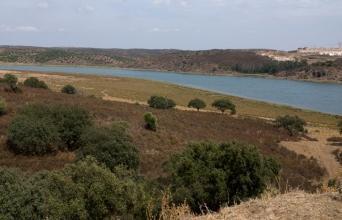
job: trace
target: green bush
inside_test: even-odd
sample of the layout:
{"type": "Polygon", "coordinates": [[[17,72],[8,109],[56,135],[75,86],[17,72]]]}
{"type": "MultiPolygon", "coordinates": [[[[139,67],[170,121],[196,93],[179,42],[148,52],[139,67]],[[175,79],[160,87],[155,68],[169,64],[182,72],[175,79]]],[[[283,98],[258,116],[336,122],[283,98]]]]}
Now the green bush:
{"type": "Polygon", "coordinates": [[[150,196],[146,193],[145,183],[134,176],[132,172],[120,167],[115,168],[114,173],[98,164],[93,158],[86,158],[85,160],[72,164],[68,165],[61,170],[55,171],[46,171],[28,176],[13,170],[0,168],[0,219],[7,219],[11,220],[22,219],[26,220],[33,219],[114,219],[144,219],[146,206],[150,196]]]}
{"type": "Polygon", "coordinates": [[[5,74],[4,77],[4,82],[6,83],[8,87],[4,89],[6,90],[6,91],[18,93],[18,92],[22,92],[21,91],[17,84],[18,84],[18,79],[15,75],[11,74],[5,74]]]}
{"type": "Polygon", "coordinates": [[[144,114],[145,128],[154,131],[158,130],[157,129],[157,118],[150,112],[148,112],[144,114]]]}
{"type": "Polygon", "coordinates": [[[11,123],[8,130],[8,145],[14,152],[18,154],[35,155],[41,155],[53,152],[57,150],[60,143],[60,140],[58,131],[52,120],[45,118],[19,116],[17,116],[11,123]]]}
{"type": "Polygon", "coordinates": [[[263,157],[254,146],[247,145],[234,142],[219,144],[205,143],[190,144],[184,152],[173,156],[167,164],[167,170],[170,174],[171,190],[173,196],[173,200],[176,204],[180,204],[186,201],[190,206],[194,212],[199,213],[201,210],[201,205],[206,205],[210,210],[217,211],[221,205],[230,205],[243,200],[260,195],[264,191],[267,182],[272,180],[278,173],[280,168],[277,162],[272,159],[263,157]]]}
{"type": "Polygon", "coordinates": [[[80,139],[82,134],[92,123],[91,119],[87,111],[76,106],[53,106],[34,104],[36,105],[28,105],[22,109],[11,123],[8,132],[8,146],[17,153],[26,154],[37,154],[41,155],[55,151],[59,148],[62,149],[75,150],[81,146],[80,139]]]}
{"type": "Polygon", "coordinates": [[[31,77],[27,78],[24,82],[24,86],[35,88],[49,89],[48,88],[48,87],[44,81],[42,81],[35,77],[31,77]]]}
{"type": "Polygon", "coordinates": [[[0,116],[1,116],[7,113],[7,107],[6,103],[4,99],[0,98],[0,116]]]}
{"type": "Polygon", "coordinates": [[[74,86],[70,85],[65,85],[61,90],[62,93],[71,94],[76,94],[77,92],[76,88],[74,86]]]}
{"type": "Polygon", "coordinates": [[[37,215],[34,212],[34,205],[32,202],[32,196],[30,188],[31,184],[25,184],[26,177],[24,178],[23,174],[17,170],[4,168],[0,167],[0,219],[12,220],[23,219],[27,220],[32,219],[39,219],[37,215]]]}
{"type": "Polygon", "coordinates": [[[197,98],[192,100],[188,103],[188,107],[197,109],[197,111],[206,107],[206,103],[202,100],[197,98]]]}
{"type": "Polygon", "coordinates": [[[112,128],[102,127],[91,127],[87,129],[84,133],[81,138],[82,147],[78,150],[77,155],[78,159],[82,159],[88,156],[91,156],[101,163],[105,164],[109,169],[113,170],[117,165],[122,165],[130,169],[136,170],[139,165],[139,157],[137,148],[133,144],[131,138],[128,134],[125,127],[123,128],[115,124],[112,128]]]}
{"type": "Polygon", "coordinates": [[[236,114],[236,108],[234,104],[228,99],[219,99],[215,101],[212,104],[212,106],[216,108],[222,112],[223,114],[226,110],[230,110],[231,114],[236,114]]]}
{"type": "Polygon", "coordinates": [[[277,127],[286,129],[289,133],[291,135],[297,135],[297,134],[305,132],[305,128],[304,127],[306,124],[306,122],[302,119],[297,116],[292,116],[287,115],[283,116],[277,117],[275,123],[277,127]]]}
{"type": "Polygon", "coordinates": [[[149,106],[153,108],[160,109],[168,109],[173,108],[177,105],[176,104],[172,99],[169,99],[165,97],[159,96],[151,96],[149,100],[148,101],[149,106]]]}

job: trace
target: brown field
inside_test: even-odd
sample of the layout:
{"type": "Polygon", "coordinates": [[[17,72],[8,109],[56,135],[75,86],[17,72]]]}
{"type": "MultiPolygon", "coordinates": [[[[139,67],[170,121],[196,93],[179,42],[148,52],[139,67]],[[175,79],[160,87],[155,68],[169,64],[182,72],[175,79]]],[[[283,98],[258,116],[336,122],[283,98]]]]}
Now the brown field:
{"type": "Polygon", "coordinates": [[[262,153],[273,156],[279,160],[283,168],[282,173],[281,184],[287,184],[292,187],[298,187],[308,189],[314,189],[315,184],[327,173],[321,168],[315,160],[306,158],[277,145],[281,141],[295,140],[285,132],[275,128],[269,121],[258,119],[235,117],[209,112],[200,112],[173,110],[155,110],[143,105],[103,100],[95,97],[88,97],[80,95],[67,95],[47,90],[24,88],[22,94],[7,93],[0,87],[0,96],[6,100],[9,110],[7,115],[0,117],[0,134],[1,138],[0,149],[0,165],[21,168],[28,171],[35,171],[45,169],[56,169],[62,167],[65,163],[72,162],[74,158],[73,153],[62,153],[46,157],[36,157],[16,156],[6,148],[6,134],[8,125],[15,114],[23,105],[30,103],[44,103],[70,105],[79,105],[89,110],[98,125],[109,125],[114,121],[123,120],[128,122],[130,126],[130,132],[140,152],[141,166],[140,173],[149,178],[156,178],[163,175],[162,164],[173,154],[179,152],[190,142],[209,140],[218,142],[236,140],[256,145],[262,153]],[[159,124],[157,132],[151,132],[144,129],[143,114],[147,111],[152,111],[158,118],[159,124]]]}
{"type": "MultiPolygon", "coordinates": [[[[230,99],[236,104],[238,115],[245,117],[253,117],[272,119],[278,116],[287,114],[292,115],[297,115],[304,119],[312,125],[316,125],[335,128],[337,123],[337,116],[310,111],[298,109],[286,106],[273,104],[241,98],[234,96],[229,96],[207,91],[153,81],[138,79],[103,76],[98,76],[74,74],[48,73],[24,72],[14,72],[22,82],[27,77],[33,76],[37,77],[45,81],[53,91],[59,91],[66,84],[73,84],[84,96],[95,96],[100,98],[104,98],[108,100],[121,101],[132,103],[138,102],[142,104],[146,102],[151,95],[161,95],[166,96],[175,100],[178,106],[184,110],[190,100],[196,97],[203,99],[207,104],[206,110],[215,111],[210,105],[215,99],[226,97],[230,99]]],[[[1,76],[10,71],[0,71],[1,76]]]]}

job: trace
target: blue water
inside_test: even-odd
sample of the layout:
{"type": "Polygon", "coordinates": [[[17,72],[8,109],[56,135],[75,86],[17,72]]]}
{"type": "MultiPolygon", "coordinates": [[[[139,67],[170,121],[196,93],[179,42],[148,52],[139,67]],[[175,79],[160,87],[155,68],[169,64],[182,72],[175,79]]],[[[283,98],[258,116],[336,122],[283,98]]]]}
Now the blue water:
{"type": "Polygon", "coordinates": [[[342,85],[330,83],[319,83],[288,80],[268,79],[257,77],[215,76],[188,74],[184,74],[169,72],[145,71],[117,69],[112,68],[90,67],[76,67],[54,66],[16,66],[0,65],[0,69],[5,70],[19,70],[49,72],[71,73],[90,74],[129,77],[161,81],[191,87],[204,89],[209,91],[213,91],[258,100],[281,104],[333,114],[342,115],[342,85]]]}

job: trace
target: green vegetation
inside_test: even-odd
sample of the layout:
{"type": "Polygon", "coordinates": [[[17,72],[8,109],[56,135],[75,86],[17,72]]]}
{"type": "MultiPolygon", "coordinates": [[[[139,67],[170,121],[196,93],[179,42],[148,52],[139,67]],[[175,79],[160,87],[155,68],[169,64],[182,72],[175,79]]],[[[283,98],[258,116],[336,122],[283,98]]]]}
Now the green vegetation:
{"type": "Polygon", "coordinates": [[[7,113],[7,105],[4,99],[2,98],[0,98],[0,116],[1,116],[7,113]]]}
{"type": "Polygon", "coordinates": [[[194,108],[197,109],[198,112],[200,109],[204,109],[206,107],[206,103],[202,100],[198,98],[194,99],[193,99],[188,103],[188,107],[190,108],[194,108]]]}
{"type": "Polygon", "coordinates": [[[234,104],[228,99],[217,99],[219,100],[215,100],[212,104],[212,106],[216,108],[222,112],[223,114],[226,110],[230,110],[231,114],[236,114],[236,108],[234,104]]]}
{"type": "Polygon", "coordinates": [[[340,134],[342,134],[342,121],[341,119],[338,123],[338,126],[340,134]]]}
{"type": "Polygon", "coordinates": [[[297,116],[293,116],[285,115],[286,116],[281,116],[277,118],[275,122],[277,127],[283,128],[287,130],[288,131],[290,135],[296,135],[300,133],[304,133],[305,132],[305,128],[304,127],[306,124],[306,122],[302,119],[297,116]]]}
{"type": "Polygon", "coordinates": [[[12,220],[17,219],[110,219],[114,218],[127,219],[143,219],[145,215],[144,211],[149,197],[144,190],[144,184],[140,181],[127,170],[121,167],[116,168],[114,173],[98,164],[93,158],[88,158],[66,166],[63,170],[57,171],[39,173],[32,176],[28,176],[15,170],[0,168],[0,218],[12,220]]]}
{"type": "Polygon", "coordinates": [[[49,89],[48,88],[48,87],[44,81],[42,81],[35,77],[31,77],[27,78],[24,82],[24,86],[35,88],[49,89]]]}
{"type": "Polygon", "coordinates": [[[81,138],[82,147],[78,151],[78,159],[82,159],[88,156],[94,157],[97,161],[106,165],[109,169],[114,170],[116,166],[120,165],[129,168],[127,169],[137,170],[139,163],[139,159],[138,152],[137,148],[133,144],[131,138],[127,132],[126,127],[115,124],[110,128],[104,127],[91,127],[86,130],[83,134],[81,138]]]}
{"type": "Polygon", "coordinates": [[[230,204],[230,205],[261,194],[265,188],[267,183],[278,175],[280,168],[277,162],[272,159],[263,157],[254,146],[247,145],[234,142],[220,144],[204,143],[190,144],[183,153],[173,156],[168,164],[167,169],[170,174],[171,190],[175,204],[181,204],[185,201],[189,204],[193,211],[200,213],[202,207],[206,206],[211,210],[215,211],[219,209],[221,205],[230,204]]]}
{"type": "Polygon", "coordinates": [[[1,53],[0,56],[0,61],[5,62],[13,62],[13,63],[18,61],[19,56],[17,54],[13,53],[1,53]]]}
{"type": "Polygon", "coordinates": [[[70,85],[65,85],[61,90],[62,93],[69,94],[76,94],[77,92],[76,88],[74,86],[70,85]]]}
{"type": "Polygon", "coordinates": [[[35,62],[41,63],[45,63],[51,60],[62,59],[64,59],[72,57],[73,54],[70,53],[64,50],[61,50],[52,49],[42,52],[38,53],[40,54],[35,55],[34,60],[35,58],[35,62]]]}
{"type": "Polygon", "coordinates": [[[75,106],[58,106],[36,105],[29,105],[24,108],[13,120],[10,125],[8,135],[8,144],[11,149],[20,154],[40,155],[50,153],[55,151],[58,149],[64,149],[73,150],[80,147],[80,138],[84,130],[91,125],[91,120],[87,111],[75,106]]]}
{"type": "Polygon", "coordinates": [[[154,131],[158,130],[157,129],[157,120],[156,116],[155,116],[150,112],[148,112],[144,114],[145,128],[154,131]]]}
{"type": "Polygon", "coordinates": [[[18,154],[37,155],[41,155],[53,152],[57,150],[60,142],[58,131],[54,124],[52,120],[47,118],[32,117],[22,116],[17,116],[12,122],[9,128],[8,133],[8,145],[14,152],[18,154]]]}
{"type": "Polygon", "coordinates": [[[22,92],[21,91],[17,84],[18,84],[18,79],[15,75],[11,74],[5,74],[4,77],[4,81],[7,85],[7,87],[5,89],[6,91],[18,93],[18,92],[22,92]]]}
{"type": "Polygon", "coordinates": [[[153,108],[160,109],[167,109],[174,108],[176,105],[176,103],[171,99],[165,97],[159,96],[151,96],[149,100],[148,101],[149,106],[153,108]]]}

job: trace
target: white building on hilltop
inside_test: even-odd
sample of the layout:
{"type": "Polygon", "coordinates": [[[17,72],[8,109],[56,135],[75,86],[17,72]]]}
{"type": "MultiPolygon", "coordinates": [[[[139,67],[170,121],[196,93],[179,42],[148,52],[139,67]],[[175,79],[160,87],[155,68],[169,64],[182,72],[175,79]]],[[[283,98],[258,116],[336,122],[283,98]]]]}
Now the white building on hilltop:
{"type": "Polygon", "coordinates": [[[304,47],[306,48],[298,48],[297,52],[299,53],[314,54],[320,55],[337,56],[342,56],[342,48],[310,48],[304,47]]]}

